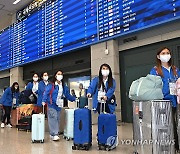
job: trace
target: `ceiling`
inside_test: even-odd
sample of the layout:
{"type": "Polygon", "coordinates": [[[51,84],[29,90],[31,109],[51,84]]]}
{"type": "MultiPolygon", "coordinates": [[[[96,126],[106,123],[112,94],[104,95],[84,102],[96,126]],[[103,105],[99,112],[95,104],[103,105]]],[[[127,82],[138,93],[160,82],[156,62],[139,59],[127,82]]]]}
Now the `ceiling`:
{"type": "Polygon", "coordinates": [[[18,11],[22,9],[27,6],[27,5],[33,1],[34,0],[21,0],[18,4],[14,5],[13,2],[16,0],[0,0],[0,22],[2,22],[8,18],[12,17],[12,15],[13,15],[18,11]]]}

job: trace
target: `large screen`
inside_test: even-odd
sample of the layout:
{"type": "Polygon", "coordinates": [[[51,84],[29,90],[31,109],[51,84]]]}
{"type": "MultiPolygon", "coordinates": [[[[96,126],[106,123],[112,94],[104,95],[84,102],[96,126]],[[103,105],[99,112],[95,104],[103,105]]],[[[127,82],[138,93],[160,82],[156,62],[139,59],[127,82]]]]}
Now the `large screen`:
{"type": "Polygon", "coordinates": [[[180,0],[82,0],[49,0],[34,12],[29,15],[21,21],[14,24],[0,32],[0,70],[2,70],[32,62],[40,59],[45,58],[68,51],[97,43],[103,41],[114,38],[143,29],[180,18],[180,0]]]}

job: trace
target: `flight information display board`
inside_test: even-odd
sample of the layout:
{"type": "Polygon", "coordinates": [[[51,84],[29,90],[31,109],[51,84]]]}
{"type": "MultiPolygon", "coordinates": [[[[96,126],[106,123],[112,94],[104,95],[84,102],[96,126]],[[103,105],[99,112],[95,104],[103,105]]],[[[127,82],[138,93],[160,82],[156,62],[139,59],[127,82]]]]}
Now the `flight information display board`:
{"type": "Polygon", "coordinates": [[[16,23],[4,30],[0,32],[0,70],[2,70],[21,65],[54,55],[69,51],[74,49],[79,48],[117,37],[126,34],[156,25],[180,18],[180,0],[49,0],[34,12],[30,14],[20,22],[16,23]]]}

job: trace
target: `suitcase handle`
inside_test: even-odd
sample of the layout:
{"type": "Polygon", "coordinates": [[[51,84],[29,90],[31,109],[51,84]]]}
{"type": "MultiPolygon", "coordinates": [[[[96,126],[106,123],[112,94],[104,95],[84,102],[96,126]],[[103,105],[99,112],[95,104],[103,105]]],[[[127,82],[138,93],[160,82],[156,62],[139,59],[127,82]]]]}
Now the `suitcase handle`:
{"type": "Polygon", "coordinates": [[[143,112],[141,111],[139,111],[139,119],[141,119],[142,121],[143,117],[143,112]]]}
{"type": "Polygon", "coordinates": [[[43,104],[43,114],[45,114],[45,106],[43,104]]]}
{"type": "MultiPolygon", "coordinates": [[[[100,105],[100,113],[104,113],[105,114],[106,113],[105,108],[106,110],[106,102],[104,101],[105,102],[101,102],[100,105]],[[104,107],[103,105],[104,103],[104,107]]],[[[103,100],[103,97],[100,99],[103,100]]]]}
{"type": "Polygon", "coordinates": [[[79,123],[79,129],[81,132],[82,128],[82,120],[80,120],[79,123]]]}

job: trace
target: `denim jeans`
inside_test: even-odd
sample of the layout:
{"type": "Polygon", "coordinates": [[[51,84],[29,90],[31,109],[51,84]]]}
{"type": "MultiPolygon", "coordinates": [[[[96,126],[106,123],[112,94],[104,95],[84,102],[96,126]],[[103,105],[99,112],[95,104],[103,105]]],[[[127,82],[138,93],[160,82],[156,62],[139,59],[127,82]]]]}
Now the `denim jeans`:
{"type": "Polygon", "coordinates": [[[53,136],[58,135],[59,131],[60,119],[60,111],[58,111],[52,108],[48,108],[48,122],[50,134],[51,135],[53,136]]]}

